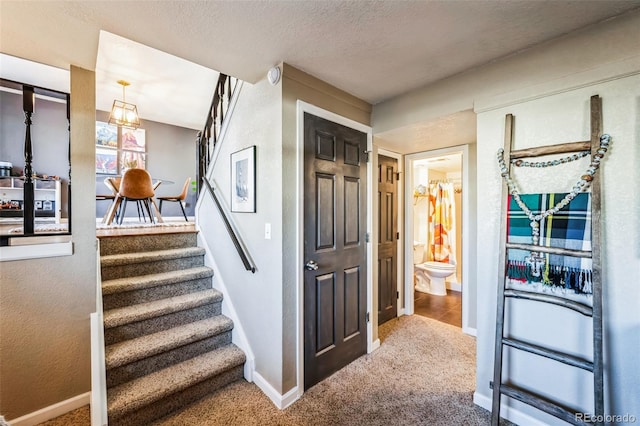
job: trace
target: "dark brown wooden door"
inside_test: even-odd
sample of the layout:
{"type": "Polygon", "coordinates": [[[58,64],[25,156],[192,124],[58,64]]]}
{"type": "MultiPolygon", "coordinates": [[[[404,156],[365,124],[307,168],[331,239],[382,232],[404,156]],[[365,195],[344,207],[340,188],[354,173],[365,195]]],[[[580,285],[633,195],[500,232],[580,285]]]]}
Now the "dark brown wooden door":
{"type": "Polygon", "coordinates": [[[378,324],[381,324],[397,316],[397,208],[397,160],[392,158],[380,155],[378,159],[378,199],[379,227],[378,250],[378,324]]]}
{"type": "Polygon", "coordinates": [[[304,353],[305,390],[346,365],[366,352],[367,344],[366,305],[366,159],[366,134],[318,117],[305,113],[304,124],[305,139],[304,166],[304,266],[304,330],[304,353]]]}

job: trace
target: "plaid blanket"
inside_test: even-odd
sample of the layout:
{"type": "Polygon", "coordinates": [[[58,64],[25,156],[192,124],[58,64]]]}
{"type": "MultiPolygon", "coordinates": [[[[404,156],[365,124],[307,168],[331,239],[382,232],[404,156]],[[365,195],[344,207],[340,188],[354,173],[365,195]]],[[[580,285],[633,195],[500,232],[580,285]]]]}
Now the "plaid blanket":
{"type": "MultiPolygon", "coordinates": [[[[532,253],[522,250],[508,250],[507,275],[510,279],[522,282],[541,282],[546,285],[563,288],[579,293],[592,294],[591,276],[592,272],[592,259],[558,255],[542,254],[545,259],[541,274],[535,272],[531,264],[525,260],[532,253]]],[[[540,221],[540,245],[579,250],[591,250],[591,193],[579,193],[571,202],[557,213],[540,221]]],[[[508,242],[517,243],[532,244],[531,222],[510,194],[507,221],[508,242]]],[[[549,193],[547,194],[523,194],[519,197],[534,215],[542,213],[564,198],[565,193],[549,193]]]]}

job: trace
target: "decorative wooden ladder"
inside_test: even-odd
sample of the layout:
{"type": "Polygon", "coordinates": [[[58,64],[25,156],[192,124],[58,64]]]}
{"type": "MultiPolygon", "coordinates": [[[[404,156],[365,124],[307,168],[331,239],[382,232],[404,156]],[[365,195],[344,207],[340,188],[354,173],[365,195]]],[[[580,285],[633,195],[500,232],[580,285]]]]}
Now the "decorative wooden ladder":
{"type": "MultiPolygon", "coordinates": [[[[603,380],[602,313],[602,288],[600,218],[601,191],[600,172],[596,172],[591,183],[591,228],[592,250],[587,251],[509,243],[507,232],[507,216],[509,204],[508,185],[504,181],[502,191],[501,246],[499,261],[499,273],[495,349],[494,374],[491,385],[493,390],[492,409],[492,426],[499,425],[501,396],[505,395],[526,404],[530,405],[574,425],[594,424],[583,420],[586,416],[578,416],[577,412],[548,399],[502,381],[503,347],[507,346],[592,372],[594,383],[594,414],[591,418],[596,420],[596,424],[603,424],[604,410],[603,380]],[[505,303],[507,298],[523,299],[547,303],[573,310],[592,319],[593,331],[593,357],[591,361],[555,350],[504,336],[505,314],[505,303]],[[524,250],[536,252],[592,259],[592,306],[556,296],[507,288],[507,260],[509,250],[524,250]]],[[[569,143],[512,151],[514,124],[514,115],[506,115],[504,152],[505,164],[511,177],[511,159],[527,158],[555,154],[591,151],[592,157],[600,147],[600,137],[602,133],[602,108],[601,98],[596,95],[590,98],[591,132],[591,141],[569,143]]]]}

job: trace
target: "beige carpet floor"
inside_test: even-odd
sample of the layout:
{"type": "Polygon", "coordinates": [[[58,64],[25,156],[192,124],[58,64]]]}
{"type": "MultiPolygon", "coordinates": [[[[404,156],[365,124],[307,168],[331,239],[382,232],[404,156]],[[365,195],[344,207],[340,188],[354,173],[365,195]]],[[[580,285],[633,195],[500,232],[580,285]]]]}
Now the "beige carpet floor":
{"type": "MultiPolygon", "coordinates": [[[[389,321],[380,328],[381,347],[373,353],[362,357],[307,391],[301,398],[285,410],[278,410],[273,404],[254,384],[243,381],[229,386],[157,422],[156,426],[212,425],[386,425],[487,425],[490,421],[490,413],[474,405],[472,398],[475,387],[475,338],[462,334],[459,328],[430,319],[414,315],[389,321]]],[[[48,426],[85,426],[90,424],[88,406],[42,424],[48,426]]]]}

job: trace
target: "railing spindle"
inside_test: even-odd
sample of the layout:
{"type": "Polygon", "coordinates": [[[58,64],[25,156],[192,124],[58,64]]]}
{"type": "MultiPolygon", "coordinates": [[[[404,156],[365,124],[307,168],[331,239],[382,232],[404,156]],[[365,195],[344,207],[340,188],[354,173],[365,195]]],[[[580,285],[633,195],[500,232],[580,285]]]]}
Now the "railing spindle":
{"type": "Polygon", "coordinates": [[[35,95],[33,87],[24,85],[23,88],[23,109],[25,117],[25,134],[24,155],[25,161],[24,176],[23,199],[23,235],[34,235],[35,208],[35,197],[32,162],[33,160],[33,155],[31,135],[31,128],[32,122],[31,117],[34,111],[34,105],[35,95]]]}

